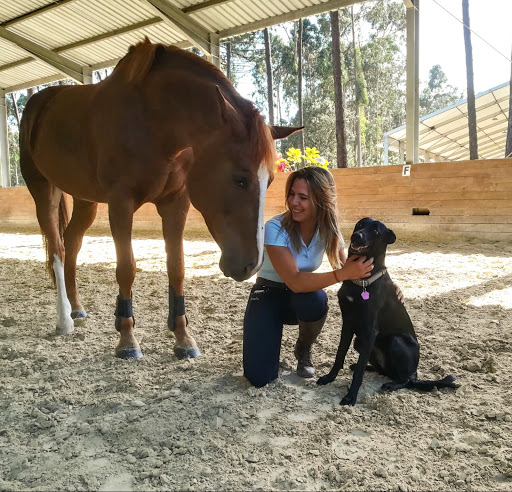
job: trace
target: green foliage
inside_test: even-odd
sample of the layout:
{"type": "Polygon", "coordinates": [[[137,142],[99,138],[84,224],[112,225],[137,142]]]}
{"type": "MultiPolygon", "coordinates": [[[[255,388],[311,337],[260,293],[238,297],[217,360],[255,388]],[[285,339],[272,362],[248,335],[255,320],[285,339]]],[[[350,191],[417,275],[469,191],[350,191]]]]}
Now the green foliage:
{"type": "Polygon", "coordinates": [[[434,65],[429,72],[429,79],[426,87],[420,92],[420,116],[423,116],[452,104],[463,98],[463,94],[458,89],[452,86],[447,83],[447,78],[440,65],[434,65]]]}
{"type": "Polygon", "coordinates": [[[356,67],[355,100],[358,105],[363,106],[368,105],[368,99],[367,86],[364,74],[362,67],[361,55],[359,46],[355,46],[356,56],[356,67]]]}

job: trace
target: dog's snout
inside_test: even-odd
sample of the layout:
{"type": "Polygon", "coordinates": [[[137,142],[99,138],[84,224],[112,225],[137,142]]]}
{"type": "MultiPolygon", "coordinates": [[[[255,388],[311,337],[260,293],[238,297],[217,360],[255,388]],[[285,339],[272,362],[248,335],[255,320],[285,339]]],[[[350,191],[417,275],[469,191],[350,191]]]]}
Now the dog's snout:
{"type": "Polygon", "coordinates": [[[358,244],[362,242],[363,238],[363,234],[360,232],[354,232],[351,237],[351,242],[355,244],[358,244]]]}

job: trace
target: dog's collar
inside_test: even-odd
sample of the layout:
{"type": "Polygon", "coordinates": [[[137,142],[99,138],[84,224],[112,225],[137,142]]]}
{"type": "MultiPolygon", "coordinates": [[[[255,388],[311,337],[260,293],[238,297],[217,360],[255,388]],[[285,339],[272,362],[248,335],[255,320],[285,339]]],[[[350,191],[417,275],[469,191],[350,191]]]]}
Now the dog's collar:
{"type": "Polygon", "coordinates": [[[367,287],[383,276],[387,271],[387,270],[388,269],[384,268],[382,270],[374,274],[370,277],[366,279],[355,279],[349,281],[361,287],[365,288],[367,287]]]}

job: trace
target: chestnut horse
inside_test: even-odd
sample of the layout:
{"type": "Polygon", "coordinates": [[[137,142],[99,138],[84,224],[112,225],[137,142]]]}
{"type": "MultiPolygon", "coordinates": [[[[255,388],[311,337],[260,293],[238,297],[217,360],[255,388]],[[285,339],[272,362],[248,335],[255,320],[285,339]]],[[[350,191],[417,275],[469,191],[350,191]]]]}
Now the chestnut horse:
{"type": "Polygon", "coordinates": [[[175,335],[174,353],[181,358],[200,356],[196,343],[187,330],[183,286],[184,282],[183,231],[190,202],[201,212],[212,236],[221,248],[220,268],[225,275],[239,281],[249,278],[260,268],[263,251],[263,212],[266,189],[272,179],[275,150],[273,138],[284,138],[298,129],[279,127],[268,127],[254,105],[240,96],[220,70],[200,57],[175,47],[151,43],[147,38],[130,49],[108,78],[95,85],[50,87],[30,97],[23,115],[20,132],[20,161],[22,173],[36,206],[37,217],[47,245],[47,266],[54,279],[57,293],[57,335],[71,333],[74,328],[73,319],[87,316],[78,294],[76,282],[76,260],[86,231],[94,221],[98,202],[108,203],[109,221],[117,256],[116,278],[119,285],[114,325],[121,336],[115,352],[119,358],[143,357],[134,332],[135,319],[132,308],[132,287],[136,271],[131,242],[133,214],[143,203],[154,203],[161,218],[166,249],[169,286],[168,326],[175,335]],[[63,192],[73,196],[73,210],[69,223],[63,192]]]}

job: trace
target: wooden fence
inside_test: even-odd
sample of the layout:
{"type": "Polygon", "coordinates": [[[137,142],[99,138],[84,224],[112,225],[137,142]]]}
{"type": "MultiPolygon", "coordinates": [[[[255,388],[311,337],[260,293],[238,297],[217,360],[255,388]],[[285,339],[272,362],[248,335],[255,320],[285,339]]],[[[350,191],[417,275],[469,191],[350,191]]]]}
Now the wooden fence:
{"type": "MultiPolygon", "coordinates": [[[[410,175],[403,176],[403,166],[388,166],[332,170],[337,185],[342,229],[345,235],[349,234],[355,222],[366,215],[382,221],[399,233],[411,233],[429,236],[451,235],[497,239],[512,239],[512,159],[490,160],[427,163],[410,165],[410,175]]],[[[0,189],[0,230],[21,231],[38,230],[33,201],[25,187],[0,189]]],[[[266,219],[284,210],[284,188],[287,174],[278,173],[268,191],[265,210],[266,219]]],[[[160,234],[161,222],[153,204],[145,204],[136,213],[134,219],[134,232],[142,231],[160,234]]],[[[193,235],[207,233],[202,216],[192,207],[187,222],[187,233],[193,235]]],[[[107,205],[100,204],[96,221],[91,230],[96,233],[109,232],[107,205]]]]}

